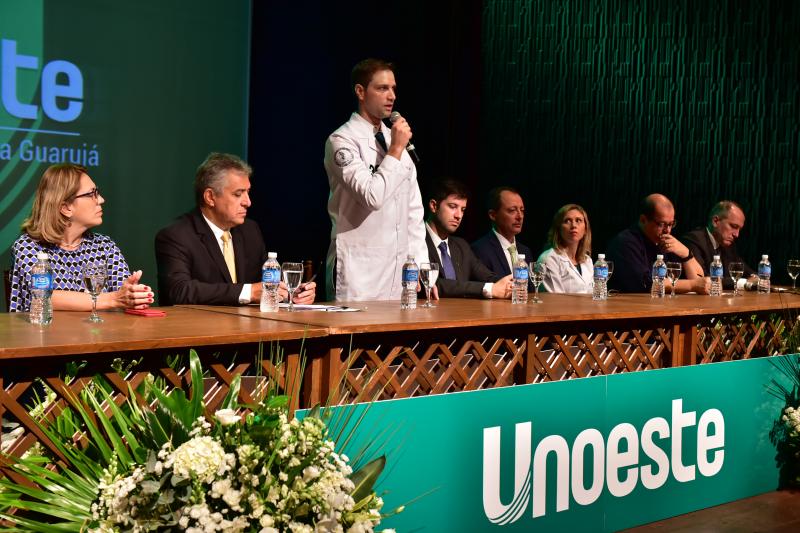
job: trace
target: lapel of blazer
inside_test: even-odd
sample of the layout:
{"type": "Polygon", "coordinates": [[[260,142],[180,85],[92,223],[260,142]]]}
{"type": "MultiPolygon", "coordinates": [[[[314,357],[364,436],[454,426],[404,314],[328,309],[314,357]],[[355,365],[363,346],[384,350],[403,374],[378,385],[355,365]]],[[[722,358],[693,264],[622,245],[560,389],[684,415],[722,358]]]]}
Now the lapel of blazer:
{"type": "Polygon", "coordinates": [[[433,242],[426,228],[425,234],[425,238],[426,244],[428,250],[429,260],[430,262],[434,262],[441,265],[440,257],[437,249],[434,247],[433,242]]]}
{"type": "Polygon", "coordinates": [[[497,263],[500,267],[500,271],[494,273],[501,277],[511,274],[505,254],[505,251],[503,250],[501,245],[494,232],[491,232],[491,237],[490,241],[496,257],[497,263]]]}
{"type": "MultiPolygon", "coordinates": [[[[219,245],[216,240],[211,229],[206,222],[201,213],[195,212],[193,219],[195,227],[199,238],[205,247],[209,255],[213,260],[222,278],[229,283],[233,283],[219,245]]],[[[239,268],[237,265],[237,276],[239,268]]]]}
{"type": "Polygon", "coordinates": [[[231,229],[232,239],[234,247],[235,261],[235,266],[237,278],[237,282],[241,283],[245,282],[246,258],[246,246],[244,236],[241,230],[241,226],[238,226],[231,229]]]}
{"type": "Polygon", "coordinates": [[[456,280],[467,280],[468,278],[463,271],[463,255],[461,247],[457,242],[456,239],[451,236],[448,240],[448,246],[456,275],[456,280]]]}

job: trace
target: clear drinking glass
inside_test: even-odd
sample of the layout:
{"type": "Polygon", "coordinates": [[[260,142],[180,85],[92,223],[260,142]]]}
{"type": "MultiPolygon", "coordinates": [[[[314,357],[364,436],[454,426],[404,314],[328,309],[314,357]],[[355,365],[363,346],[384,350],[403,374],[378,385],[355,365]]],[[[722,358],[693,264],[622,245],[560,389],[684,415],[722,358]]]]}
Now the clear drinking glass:
{"type": "Polygon", "coordinates": [[[290,312],[294,311],[293,297],[294,293],[300,285],[303,277],[303,267],[302,263],[290,262],[284,262],[281,266],[284,283],[286,284],[289,295],[289,305],[287,310],[290,312]]]}
{"type": "Polygon", "coordinates": [[[743,275],[744,267],[742,262],[733,262],[729,264],[729,276],[733,279],[734,291],[733,296],[735,297],[739,295],[738,282],[743,275]]]}
{"type": "MultiPolygon", "coordinates": [[[[614,261],[608,260],[606,260],[607,268],[608,269],[606,283],[608,288],[608,282],[612,276],[612,275],[614,271],[614,261]]],[[[612,296],[612,292],[611,290],[607,290],[607,296],[610,297],[612,296]]],[[[613,291],[615,293],[616,291],[617,290],[613,291]]]]}
{"type": "Polygon", "coordinates": [[[534,295],[532,303],[542,303],[542,300],[538,296],[539,287],[543,281],[545,273],[545,265],[541,262],[532,262],[528,264],[530,276],[530,280],[533,284],[534,290],[534,295]]]}
{"type": "Polygon", "coordinates": [[[438,278],[439,270],[439,264],[434,262],[432,263],[420,263],[420,278],[426,292],[426,303],[420,306],[424,308],[433,308],[437,306],[432,303],[430,296],[432,288],[435,285],[438,278]]]}
{"type": "Polygon", "coordinates": [[[792,278],[793,282],[792,289],[796,289],[796,280],[800,272],[800,260],[796,259],[790,259],[787,265],[788,275],[792,278]]]}
{"type": "Polygon", "coordinates": [[[107,276],[107,267],[105,262],[100,260],[89,261],[83,265],[82,272],[82,276],[87,292],[91,295],[92,301],[92,311],[89,318],[89,322],[98,323],[103,322],[103,319],[97,314],[96,309],[98,295],[101,293],[106,284],[107,276]]]}
{"type": "Polygon", "coordinates": [[[667,275],[671,281],[671,291],[670,298],[674,298],[676,296],[675,289],[675,285],[678,279],[680,279],[681,274],[682,270],[682,266],[680,262],[666,262],[667,270],[667,275]]]}

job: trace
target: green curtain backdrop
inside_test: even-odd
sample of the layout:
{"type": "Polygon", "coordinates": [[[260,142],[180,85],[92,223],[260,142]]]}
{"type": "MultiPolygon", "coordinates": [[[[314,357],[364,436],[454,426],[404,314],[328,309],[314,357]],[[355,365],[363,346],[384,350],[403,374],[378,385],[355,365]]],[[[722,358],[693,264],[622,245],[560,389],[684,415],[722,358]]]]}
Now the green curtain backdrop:
{"type": "MultiPolygon", "coordinates": [[[[246,156],[250,21],[250,2],[217,0],[155,0],[99,2],[88,0],[66,2],[11,0],[0,3],[0,39],[16,42],[16,55],[36,57],[37,68],[16,68],[17,97],[20,103],[38,105],[37,119],[17,118],[0,103],[0,267],[11,268],[10,246],[19,234],[19,225],[30,211],[30,202],[41,174],[50,163],[65,160],[63,149],[88,165],[90,174],[105,196],[104,222],[96,231],[110,235],[120,246],[132,269],[144,269],[143,282],[157,286],[153,241],[156,231],[193,205],[192,181],[196,167],[210,151],[225,151],[246,156]],[[46,64],[58,60],[74,64],[83,76],[82,111],[73,121],[61,122],[48,118],[42,105],[42,71],[46,64]]],[[[69,99],[58,98],[57,107],[64,109],[69,99]]],[[[7,77],[8,65],[0,65],[7,77]]],[[[56,82],[67,83],[62,74],[56,82]]]]}
{"type": "Polygon", "coordinates": [[[518,184],[527,200],[526,240],[539,247],[557,207],[572,201],[587,207],[594,232],[594,253],[603,252],[610,237],[636,220],[639,199],[651,192],[663,192],[676,203],[677,235],[703,224],[709,209],[716,200],[731,199],[743,205],[748,219],[738,247],[753,267],[762,253],[770,253],[775,278],[787,284],[786,259],[798,256],[800,132],[800,4],[793,0],[758,1],[602,0],[485,0],[483,15],[483,181],[518,184]]]}

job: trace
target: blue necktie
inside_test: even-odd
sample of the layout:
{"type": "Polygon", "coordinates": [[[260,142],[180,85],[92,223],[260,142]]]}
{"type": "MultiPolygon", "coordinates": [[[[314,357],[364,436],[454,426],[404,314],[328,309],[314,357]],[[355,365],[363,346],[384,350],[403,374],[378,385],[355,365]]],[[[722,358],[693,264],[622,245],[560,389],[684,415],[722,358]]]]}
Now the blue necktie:
{"type": "Polygon", "coordinates": [[[438,247],[441,252],[442,264],[443,271],[445,279],[455,280],[456,276],[453,264],[450,256],[448,250],[447,243],[443,240],[438,247]]]}

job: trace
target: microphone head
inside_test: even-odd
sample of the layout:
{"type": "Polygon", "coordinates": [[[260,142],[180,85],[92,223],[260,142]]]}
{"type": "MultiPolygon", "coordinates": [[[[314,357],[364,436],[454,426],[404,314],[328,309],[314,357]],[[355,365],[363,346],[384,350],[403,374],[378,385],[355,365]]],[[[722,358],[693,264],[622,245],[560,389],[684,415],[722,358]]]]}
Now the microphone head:
{"type": "Polygon", "coordinates": [[[389,119],[391,123],[392,123],[396,122],[400,117],[401,119],[401,115],[399,112],[395,111],[393,111],[390,115],[389,119]]]}

